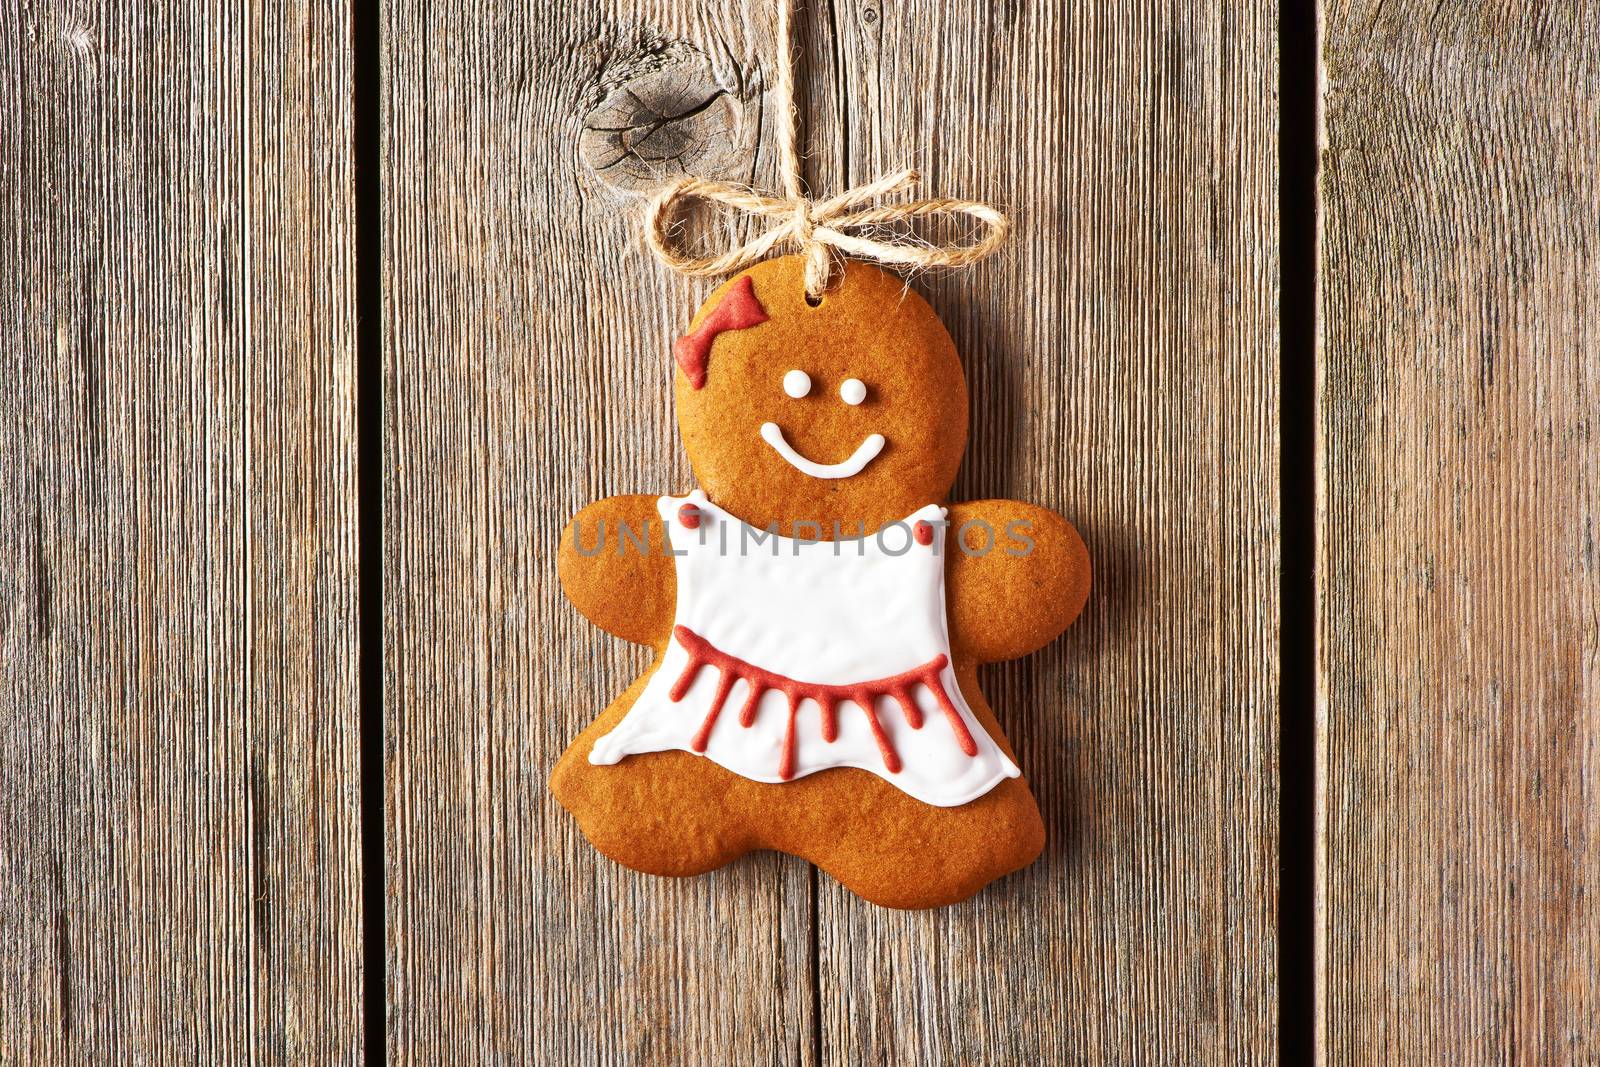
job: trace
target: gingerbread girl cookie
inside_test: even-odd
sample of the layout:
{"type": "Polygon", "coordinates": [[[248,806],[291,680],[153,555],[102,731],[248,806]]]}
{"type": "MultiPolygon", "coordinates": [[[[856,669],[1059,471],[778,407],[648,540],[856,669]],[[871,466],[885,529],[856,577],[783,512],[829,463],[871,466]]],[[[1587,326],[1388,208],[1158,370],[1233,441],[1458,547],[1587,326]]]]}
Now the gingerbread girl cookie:
{"type": "Polygon", "coordinates": [[[753,849],[776,849],[808,859],[869,901],[905,909],[955,902],[1038,857],[1045,835],[1037,805],[977,680],[977,664],[1022,656],[1050,641],[1081,612],[1091,580],[1087,552],[1072,525],[1046,508],[1004,500],[944,503],[965,447],[968,405],[963,374],[949,335],[930,307],[892,275],[853,261],[815,307],[805,297],[801,256],[750,267],[713,293],[675,349],[678,425],[700,488],[682,497],[612,497],[583,509],[563,535],[558,561],[563,591],[585,616],[614,635],[654,647],[656,661],[575,740],[552,772],[551,788],[598,850],[631,868],[660,875],[691,875],[714,869],[753,849]]]}

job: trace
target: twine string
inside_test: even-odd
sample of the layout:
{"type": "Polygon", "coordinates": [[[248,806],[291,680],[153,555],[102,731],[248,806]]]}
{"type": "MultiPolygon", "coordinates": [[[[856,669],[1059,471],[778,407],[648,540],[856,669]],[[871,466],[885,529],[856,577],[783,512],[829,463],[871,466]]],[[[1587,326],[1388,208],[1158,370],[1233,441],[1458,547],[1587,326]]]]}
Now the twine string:
{"type": "Polygon", "coordinates": [[[905,193],[916,187],[920,176],[910,168],[895,171],[821,201],[808,198],[803,191],[798,144],[791,28],[793,0],[779,0],[779,59],[775,86],[782,196],[765,195],[745,185],[685,176],[668,185],[647,204],[644,235],[653,252],[672,269],[698,276],[732,273],[761,260],[780,248],[796,248],[806,256],[805,287],[808,298],[819,300],[831,277],[834,251],[881,263],[920,268],[966,266],[996,252],[1009,234],[1008,217],[982,202],[940,197],[882,203],[883,198],[905,193]],[[695,201],[724,206],[769,222],[766,228],[747,241],[720,254],[700,255],[682,245],[683,232],[676,224],[678,212],[695,201]],[[978,236],[970,242],[931,244],[906,235],[851,233],[938,217],[970,219],[978,225],[978,236]]]}

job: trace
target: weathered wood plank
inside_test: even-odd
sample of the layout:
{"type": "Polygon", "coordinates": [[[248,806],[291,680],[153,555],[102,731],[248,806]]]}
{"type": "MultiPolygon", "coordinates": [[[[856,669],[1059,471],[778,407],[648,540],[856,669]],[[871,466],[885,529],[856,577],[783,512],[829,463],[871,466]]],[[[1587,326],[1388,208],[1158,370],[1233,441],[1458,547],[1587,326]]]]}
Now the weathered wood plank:
{"type": "Polygon", "coordinates": [[[0,21],[0,727],[0,1062],[355,1062],[360,1056],[360,948],[355,603],[349,29],[343,10],[303,4],[122,5],[102,10],[51,2],[10,6],[0,21]]]}
{"type": "MultiPolygon", "coordinates": [[[[385,272],[388,969],[390,1049],[396,1063],[496,1060],[539,1063],[810,1063],[812,948],[809,868],[790,857],[755,856],[704,878],[673,883],[635,874],[596,854],[545,788],[549,770],[566,745],[647,663],[645,653],[594,630],[560,596],[554,556],[564,522],[583,505],[611,493],[684,491],[690,484],[671,411],[670,344],[708,286],[676,279],[641,250],[637,199],[616,191],[579,159],[585,119],[628,79],[681,63],[703,102],[712,83],[739,100],[747,147],[763,118],[752,75],[773,51],[770,4],[549,5],[391,1],[384,16],[385,272]]],[[[771,155],[742,161],[772,181],[771,155]]],[[[674,158],[673,148],[654,145],[635,158],[674,158]]],[[[603,175],[636,185],[634,164],[603,175]]],[[[603,142],[582,149],[604,167],[603,142]]],[[[625,126],[615,114],[593,126],[625,126]]]]}
{"type": "Polygon", "coordinates": [[[956,496],[1033,500],[1060,510],[1082,529],[1097,570],[1088,610],[1063,639],[1034,657],[988,671],[984,683],[1042,806],[1049,833],[1045,855],[1032,867],[953,909],[909,915],[868,907],[824,879],[819,909],[823,1061],[843,1063],[1256,1063],[1276,1060],[1275,935],[1277,800],[1277,275],[1276,30],[1273,4],[1111,3],[973,6],[861,1],[833,4],[807,23],[824,42],[811,82],[815,178],[827,192],[911,159],[938,193],[985,198],[1011,210],[1017,226],[1009,254],[982,268],[920,282],[963,352],[973,393],[972,441],[956,496]]]}
{"type": "Polygon", "coordinates": [[[1521,5],[1334,2],[1327,7],[1324,178],[1322,433],[1322,968],[1325,1056],[1330,1063],[1590,1063],[1600,1059],[1600,847],[1595,818],[1600,751],[1600,581],[1595,548],[1600,381],[1600,4],[1521,5]]]}

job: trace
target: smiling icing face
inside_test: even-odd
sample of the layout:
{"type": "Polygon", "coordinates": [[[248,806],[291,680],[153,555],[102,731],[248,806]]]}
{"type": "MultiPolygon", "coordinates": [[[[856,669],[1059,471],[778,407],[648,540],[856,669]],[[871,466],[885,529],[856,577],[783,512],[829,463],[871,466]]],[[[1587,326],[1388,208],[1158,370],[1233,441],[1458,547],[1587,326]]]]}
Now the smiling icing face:
{"type": "Polygon", "coordinates": [[[849,533],[862,521],[872,530],[946,497],[964,450],[968,424],[965,379],[948,333],[930,307],[897,277],[860,262],[849,262],[816,308],[805,302],[802,256],[767,261],[747,270],[711,294],[677,348],[676,399],[679,426],[696,478],[712,499],[756,527],[777,521],[787,534],[796,520],[843,525],[849,533]]]}
{"type": "Polygon", "coordinates": [[[830,479],[852,477],[860,473],[868,463],[878,455],[886,442],[882,434],[870,434],[846,460],[831,464],[822,464],[803,456],[788,444],[781,428],[775,422],[762,424],[761,436],[783,458],[799,471],[815,478],[830,479]]]}
{"type": "MultiPolygon", "coordinates": [[[[885,443],[883,435],[876,433],[870,434],[848,458],[838,463],[827,464],[819,463],[800,454],[789,444],[779,424],[768,422],[761,426],[761,435],[775,451],[798,470],[813,477],[827,479],[852,477],[860,473],[870,461],[880,453],[885,443]]],[[[805,371],[795,369],[788,372],[783,379],[783,390],[792,399],[802,399],[810,395],[812,384],[810,377],[805,371]]],[[[840,398],[846,403],[854,406],[864,402],[866,393],[865,384],[858,379],[851,378],[840,385],[840,398]]]]}

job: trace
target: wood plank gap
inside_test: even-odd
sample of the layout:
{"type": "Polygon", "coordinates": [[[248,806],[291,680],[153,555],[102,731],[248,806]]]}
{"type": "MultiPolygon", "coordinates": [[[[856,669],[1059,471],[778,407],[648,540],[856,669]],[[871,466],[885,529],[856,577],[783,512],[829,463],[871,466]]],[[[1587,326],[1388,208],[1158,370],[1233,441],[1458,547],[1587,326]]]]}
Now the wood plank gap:
{"type": "Polygon", "coordinates": [[[820,1067],[823,1063],[823,1031],[821,1007],[821,989],[822,985],[821,968],[820,903],[819,870],[813,864],[810,869],[809,886],[811,969],[811,1032],[809,1036],[812,1044],[813,1060],[814,1067],[820,1067]]]}
{"type": "Polygon", "coordinates": [[[360,761],[362,883],[363,1011],[366,1063],[382,1065],[387,1060],[385,947],[384,773],[383,510],[383,293],[381,127],[381,23],[376,4],[355,3],[352,14],[353,96],[353,154],[356,204],[357,368],[359,475],[360,761]]]}
{"type": "Polygon", "coordinates": [[[1320,58],[1318,34],[1319,0],[1293,0],[1282,7],[1280,28],[1280,168],[1281,256],[1280,499],[1282,530],[1280,661],[1281,666],[1280,741],[1279,1031],[1280,1063],[1312,1063],[1318,1055],[1316,897],[1318,679],[1316,669],[1317,611],[1316,537],[1317,533],[1317,345],[1318,153],[1320,58]]]}

